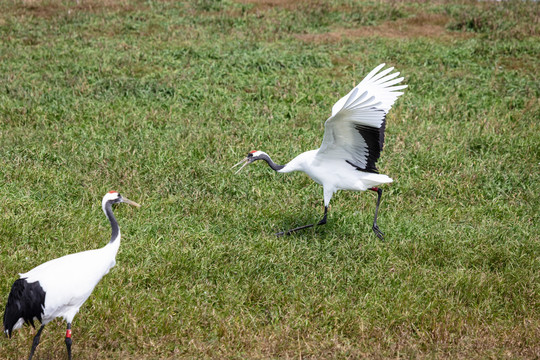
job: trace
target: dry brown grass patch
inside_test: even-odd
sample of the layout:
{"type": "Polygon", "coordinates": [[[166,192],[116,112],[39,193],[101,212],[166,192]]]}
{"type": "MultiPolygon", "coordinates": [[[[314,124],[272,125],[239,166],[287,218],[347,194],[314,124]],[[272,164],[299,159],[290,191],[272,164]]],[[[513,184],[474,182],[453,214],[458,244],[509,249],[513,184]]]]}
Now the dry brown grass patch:
{"type": "Polygon", "coordinates": [[[535,59],[531,57],[532,58],[526,57],[528,58],[521,57],[519,58],[511,56],[506,58],[503,58],[500,64],[503,68],[508,69],[520,71],[524,71],[531,74],[535,74],[537,71],[537,63],[535,59]]]}
{"type": "Polygon", "coordinates": [[[418,14],[412,17],[400,19],[393,21],[388,21],[376,26],[367,26],[355,29],[347,29],[339,28],[330,32],[318,34],[300,34],[294,35],[299,39],[308,42],[322,43],[327,42],[338,42],[344,39],[349,39],[361,37],[370,37],[374,36],[386,38],[400,39],[415,38],[446,38],[472,36],[469,34],[449,32],[445,29],[446,25],[450,20],[447,16],[439,14],[418,14]]]}
{"type": "Polygon", "coordinates": [[[94,12],[109,11],[113,12],[118,11],[133,11],[136,7],[133,3],[126,0],[76,0],[72,1],[52,0],[24,0],[20,2],[15,2],[11,4],[15,9],[12,13],[22,16],[30,16],[42,18],[53,18],[79,12],[94,12]]]}
{"type": "Polygon", "coordinates": [[[313,3],[313,1],[307,0],[238,0],[239,3],[254,5],[254,10],[264,10],[274,8],[283,8],[291,10],[297,9],[300,7],[306,6],[313,3]]]}

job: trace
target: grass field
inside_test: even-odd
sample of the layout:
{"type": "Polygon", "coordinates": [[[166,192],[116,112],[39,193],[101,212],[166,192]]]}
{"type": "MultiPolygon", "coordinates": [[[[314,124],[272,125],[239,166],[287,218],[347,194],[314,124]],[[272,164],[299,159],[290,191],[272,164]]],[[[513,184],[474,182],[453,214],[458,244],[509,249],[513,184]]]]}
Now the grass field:
{"type": "MultiPolygon", "coordinates": [[[[199,0],[187,2],[118,0],[5,0],[0,2],[0,302],[3,307],[16,276],[47,260],[69,253],[105,246],[110,236],[110,227],[101,210],[101,198],[108,190],[117,190],[143,207],[116,206],[123,237],[115,268],[105,276],[73,322],[74,359],[355,359],[359,358],[494,359],[536,359],[540,357],[540,4],[523,1],[371,1],[199,0]],[[318,148],[331,106],[382,61],[399,69],[409,87],[388,115],[385,149],[377,166],[395,182],[386,186],[378,224],[387,236],[382,242],[370,231],[376,197],[374,193],[339,192],[332,200],[327,226],[278,239],[272,233],[318,220],[322,213],[322,188],[300,173],[280,175],[259,162],[236,176],[230,167],[251,150],[264,150],[282,164],[301,152],[318,148]]],[[[45,328],[35,359],[65,359],[65,323],[57,319],[45,328]]],[[[26,358],[36,330],[25,327],[10,339],[0,338],[0,359],[26,358]]]]}

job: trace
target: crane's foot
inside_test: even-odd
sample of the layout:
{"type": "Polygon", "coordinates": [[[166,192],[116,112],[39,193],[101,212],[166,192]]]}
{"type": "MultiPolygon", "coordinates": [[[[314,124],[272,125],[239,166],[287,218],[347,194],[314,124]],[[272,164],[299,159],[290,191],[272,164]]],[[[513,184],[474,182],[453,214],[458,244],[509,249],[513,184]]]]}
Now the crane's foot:
{"type": "Polygon", "coordinates": [[[328,208],[329,207],[325,206],[324,214],[322,219],[316,224],[311,224],[302,226],[295,228],[282,232],[276,233],[275,235],[279,237],[285,235],[289,235],[297,231],[312,227],[316,225],[322,225],[326,224],[327,220],[327,216],[328,208]]]}
{"type": "Polygon", "coordinates": [[[285,231],[274,234],[279,237],[285,235],[290,235],[295,232],[301,230],[312,227],[316,224],[308,224],[310,225],[306,225],[295,228],[285,231]]]}
{"type": "Polygon", "coordinates": [[[380,240],[384,240],[384,235],[377,225],[378,224],[373,224],[372,230],[373,230],[376,235],[380,240]]]}
{"type": "Polygon", "coordinates": [[[368,189],[377,192],[378,196],[377,195],[377,200],[373,225],[372,229],[377,236],[380,240],[384,240],[384,235],[377,225],[377,219],[379,207],[382,195],[382,189],[375,187],[368,189]]]}

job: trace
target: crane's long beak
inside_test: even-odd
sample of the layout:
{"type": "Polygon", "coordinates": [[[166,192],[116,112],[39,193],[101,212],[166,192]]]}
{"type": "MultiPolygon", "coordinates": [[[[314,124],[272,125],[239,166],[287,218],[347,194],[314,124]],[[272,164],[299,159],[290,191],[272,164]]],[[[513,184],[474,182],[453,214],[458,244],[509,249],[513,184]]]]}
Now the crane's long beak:
{"type": "Polygon", "coordinates": [[[249,159],[246,157],[239,162],[230,168],[233,168],[243,163],[243,165],[234,173],[237,174],[247,165],[250,164],[249,159]]]}
{"type": "Polygon", "coordinates": [[[140,207],[142,206],[137,203],[126,198],[122,197],[122,202],[138,207],[140,207]]]}

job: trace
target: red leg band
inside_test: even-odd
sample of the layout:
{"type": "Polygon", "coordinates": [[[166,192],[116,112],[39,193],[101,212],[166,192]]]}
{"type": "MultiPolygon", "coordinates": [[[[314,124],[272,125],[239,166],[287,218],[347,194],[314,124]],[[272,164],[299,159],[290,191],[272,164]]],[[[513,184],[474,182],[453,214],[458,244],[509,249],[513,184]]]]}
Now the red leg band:
{"type": "Polygon", "coordinates": [[[67,329],[66,334],[66,338],[71,338],[72,333],[71,330],[72,329],[67,329]]]}

